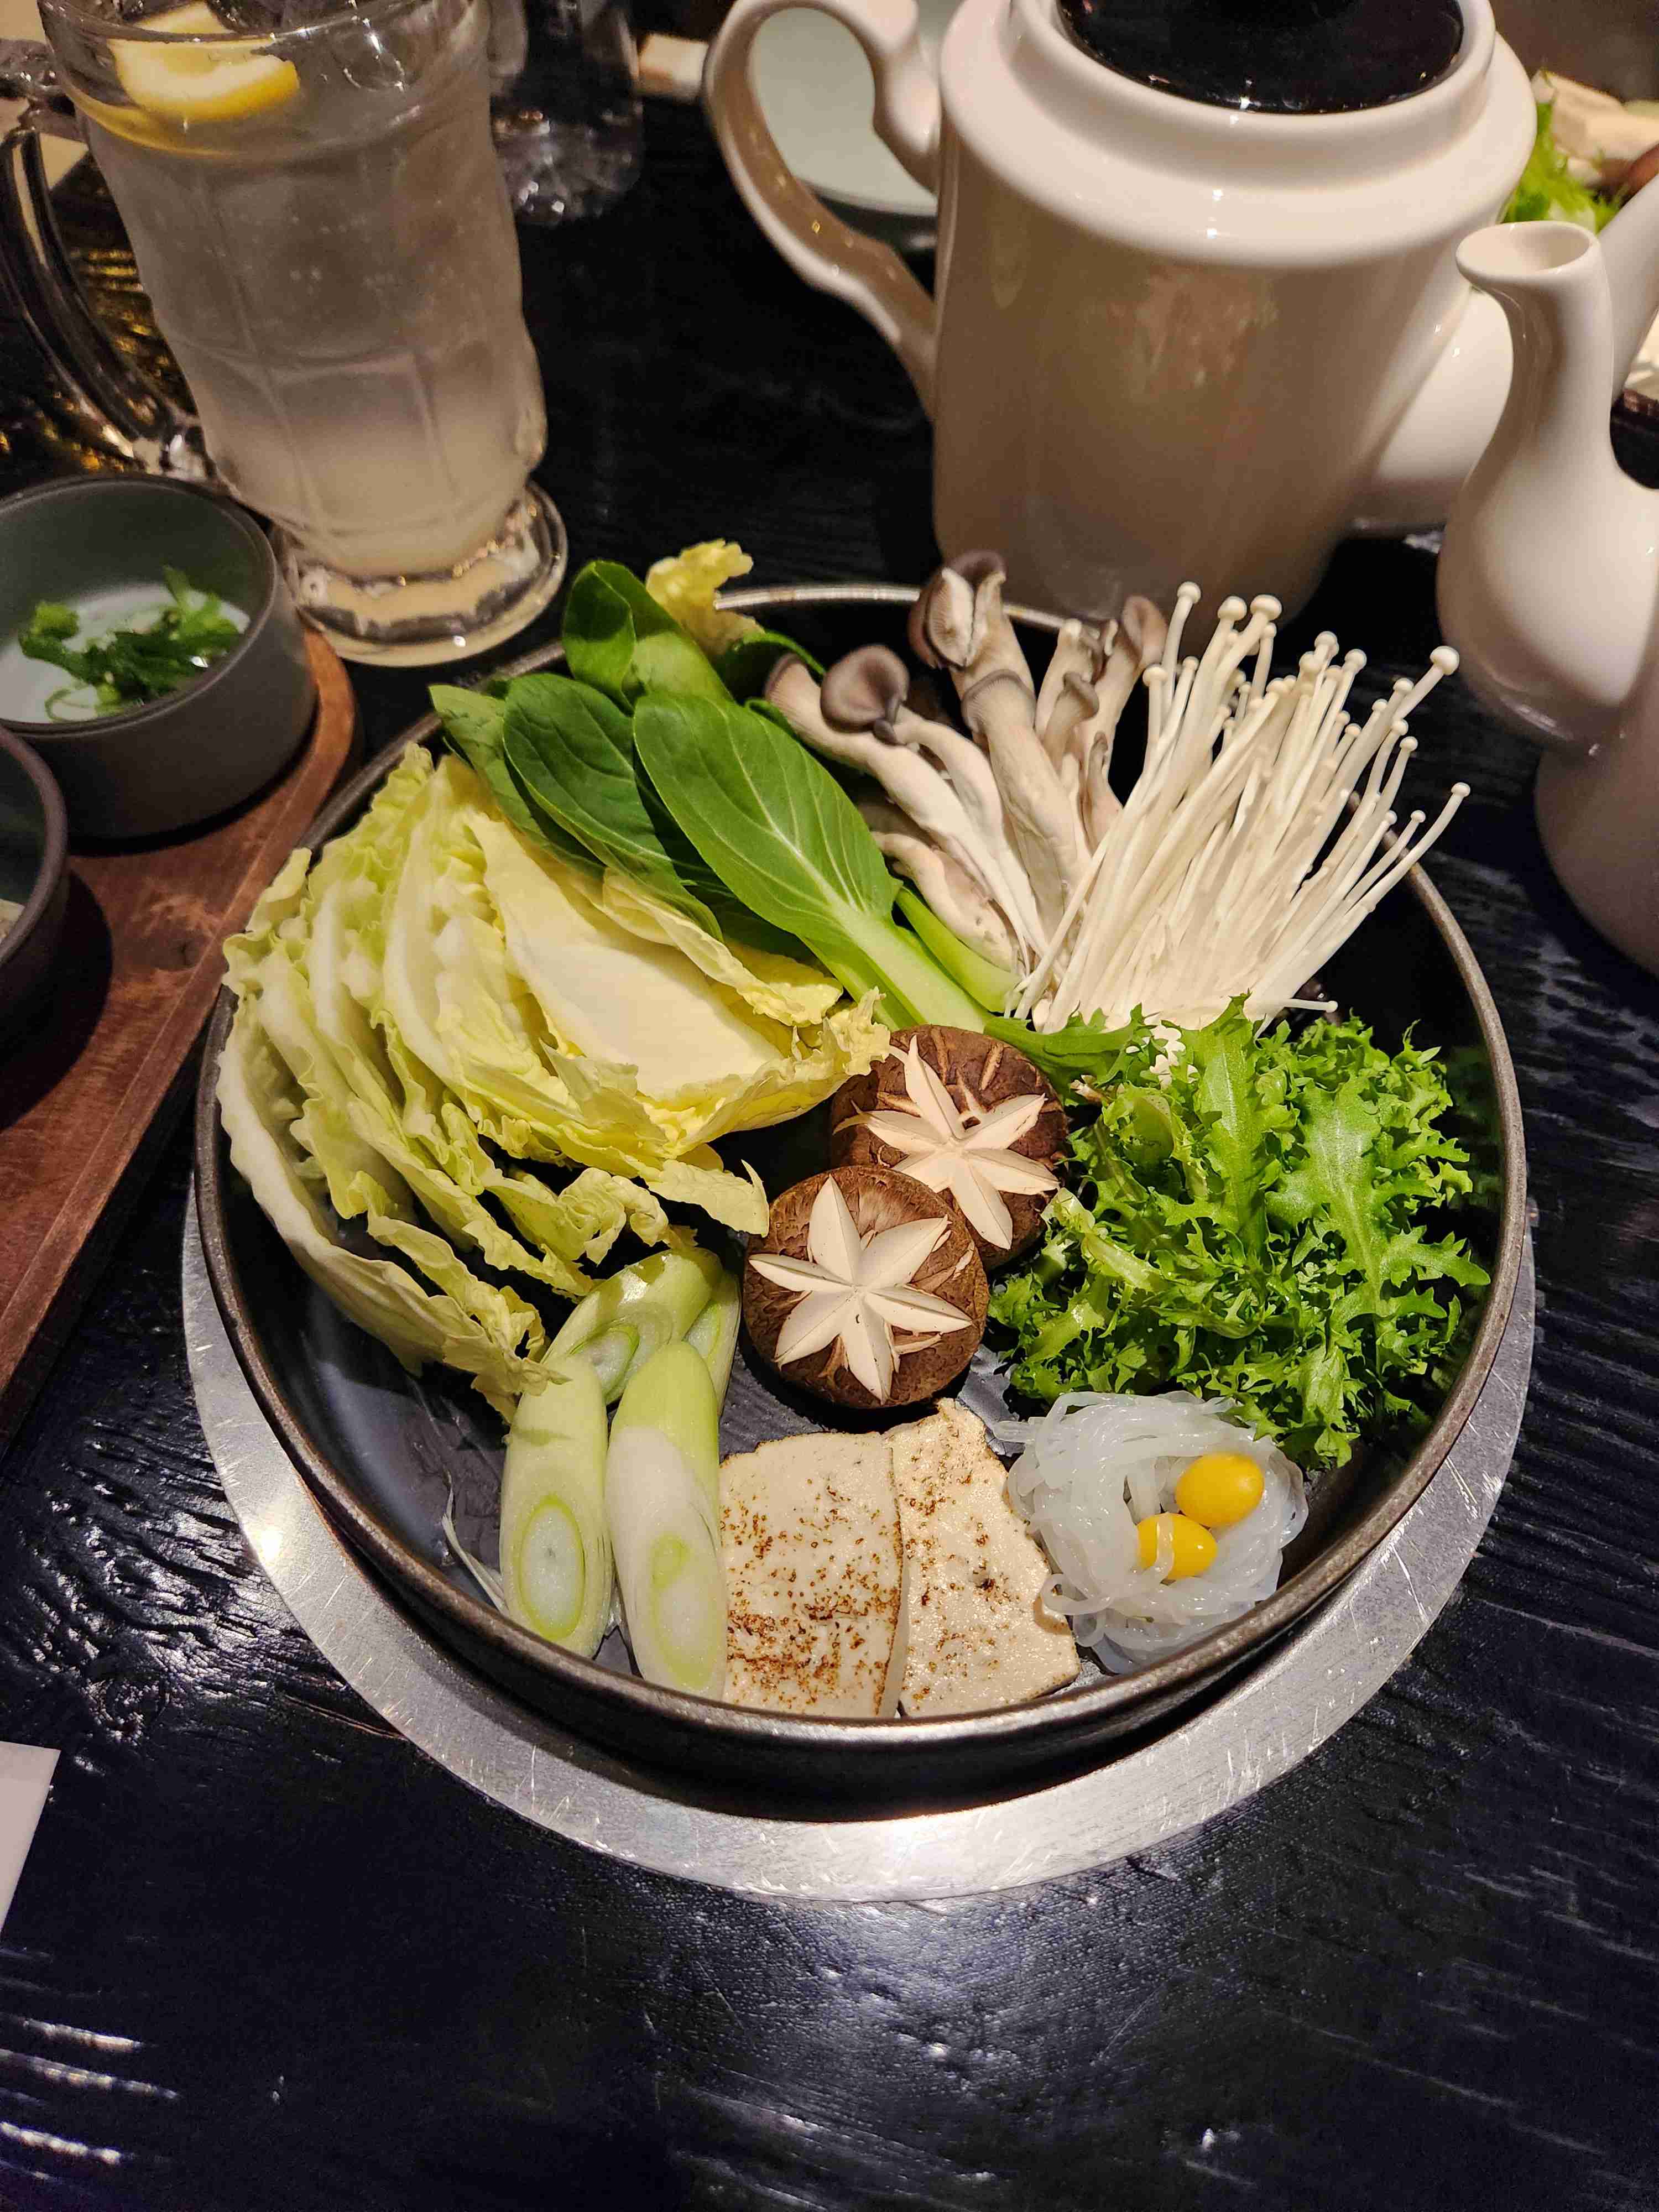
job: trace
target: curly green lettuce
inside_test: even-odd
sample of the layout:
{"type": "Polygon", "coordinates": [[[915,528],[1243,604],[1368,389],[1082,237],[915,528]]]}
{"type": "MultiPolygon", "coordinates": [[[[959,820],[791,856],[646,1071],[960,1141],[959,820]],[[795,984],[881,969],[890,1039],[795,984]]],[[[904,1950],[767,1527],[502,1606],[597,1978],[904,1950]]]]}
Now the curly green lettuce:
{"type": "Polygon", "coordinates": [[[1076,1023],[1048,1055],[1099,1099],[1073,1123],[1069,1188],[1051,1202],[1037,1258],[996,1287],[991,1317],[1014,1339],[1013,1386],[1024,1395],[1050,1402],[1067,1390],[1188,1390],[1234,1399],[1304,1468],[1342,1465],[1362,1433],[1420,1425],[1461,1364],[1467,1326],[1463,1293],[1483,1290],[1489,1276],[1457,1237],[1433,1235],[1435,1215],[1468,1198],[1472,1184],[1465,1148],[1441,1125],[1452,1103],[1432,1052],[1408,1043],[1390,1055],[1357,1019],[1260,1034],[1236,1007],[1207,1028],[1183,1033],[1179,1048],[1139,1021],[1110,1034],[1076,1023]]]}
{"type": "Polygon", "coordinates": [[[1537,131],[1532,154],[1500,220],[1505,222],[1563,221],[1594,233],[1600,230],[1618,210],[1617,198],[1595,191],[1572,176],[1567,157],[1554,139],[1552,122],[1553,101],[1537,105],[1537,131]]]}

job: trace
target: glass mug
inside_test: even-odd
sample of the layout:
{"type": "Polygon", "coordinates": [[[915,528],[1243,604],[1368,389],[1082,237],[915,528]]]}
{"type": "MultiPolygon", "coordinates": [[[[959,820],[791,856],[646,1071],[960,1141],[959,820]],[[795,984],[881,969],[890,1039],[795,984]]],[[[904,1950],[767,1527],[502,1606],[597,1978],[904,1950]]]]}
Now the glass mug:
{"type": "Polygon", "coordinates": [[[540,375],[521,313],[518,246],[489,131],[486,0],[363,0],[363,5],[228,0],[126,15],[131,0],[41,0],[51,48],[0,46],[0,91],[36,96],[0,159],[0,269],[17,307],[102,441],[163,472],[208,474],[277,526],[277,550],[296,601],[346,657],[419,665],[477,652],[514,634],[549,602],[564,572],[565,534],[554,507],[527,478],[545,443],[540,375]],[[64,92],[122,216],[160,328],[189,383],[200,426],[137,379],[82,301],[52,218],[36,132],[64,125],[64,92]]]}

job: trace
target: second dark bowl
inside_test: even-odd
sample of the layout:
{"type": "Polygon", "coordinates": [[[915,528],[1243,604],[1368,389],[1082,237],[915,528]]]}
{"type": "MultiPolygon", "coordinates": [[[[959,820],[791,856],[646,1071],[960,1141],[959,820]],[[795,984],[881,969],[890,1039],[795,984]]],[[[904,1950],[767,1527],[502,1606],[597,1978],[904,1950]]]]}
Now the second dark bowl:
{"type": "Polygon", "coordinates": [[[114,586],[151,586],[161,599],[163,566],[172,566],[248,617],[240,641],[191,684],[162,699],[81,722],[40,719],[45,664],[0,660],[0,721],[35,746],[58,777],[75,833],[102,839],[142,838],[183,829],[239,805],[266,783],[294,753],[310,723],[317,698],[300,621],[263,532],[230,501],[173,483],[136,477],[88,477],[40,488],[0,503],[0,647],[9,647],[40,599],[69,601],[114,586]]]}

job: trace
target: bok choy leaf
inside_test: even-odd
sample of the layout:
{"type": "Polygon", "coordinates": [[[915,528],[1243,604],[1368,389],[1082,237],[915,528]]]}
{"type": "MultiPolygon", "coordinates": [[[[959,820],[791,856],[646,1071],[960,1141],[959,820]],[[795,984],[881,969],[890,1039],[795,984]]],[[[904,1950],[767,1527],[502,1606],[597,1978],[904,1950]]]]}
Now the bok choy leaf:
{"type": "Polygon", "coordinates": [[[896,906],[939,964],[958,981],[980,1006],[993,1013],[1000,1013],[1016,990],[1017,979],[1011,971],[994,963],[955,934],[915,889],[901,883],[897,890],[896,906]]]}
{"type": "Polygon", "coordinates": [[[642,788],[635,767],[632,727],[629,716],[602,692],[565,676],[538,673],[515,680],[506,701],[505,741],[507,763],[534,805],[597,860],[680,908],[708,933],[799,956],[799,942],[771,929],[735,899],[651,793],[642,788]]]}
{"type": "Polygon", "coordinates": [[[515,681],[505,703],[505,750],[510,767],[539,807],[598,860],[688,904],[705,927],[715,929],[715,917],[690,888],[683,863],[701,878],[706,873],[694,849],[675,832],[678,850],[672,852],[644,805],[634,766],[629,718],[605,694],[567,677],[538,673],[515,681]]]}
{"type": "Polygon", "coordinates": [[[658,689],[685,693],[717,702],[729,702],[730,696],[700,647],[624,566],[612,562],[591,562],[579,573],[569,589],[561,639],[571,675],[629,707],[646,690],[658,689]]]}
{"type": "Polygon", "coordinates": [[[707,863],[744,906],[775,927],[799,937],[856,1000],[874,988],[890,1025],[938,1023],[975,1030],[984,1027],[983,1012],[890,917],[897,886],[859,811],[831,775],[804,746],[763,716],[706,699],[650,694],[640,702],[633,720],[636,757],[665,806],[707,863]]]}
{"type": "Polygon", "coordinates": [[[562,858],[590,872],[594,866],[593,855],[553,817],[534,803],[511,768],[506,751],[507,712],[505,695],[438,684],[429,687],[429,697],[450,749],[468,763],[486,786],[505,817],[522,836],[557,853],[562,858]]]}

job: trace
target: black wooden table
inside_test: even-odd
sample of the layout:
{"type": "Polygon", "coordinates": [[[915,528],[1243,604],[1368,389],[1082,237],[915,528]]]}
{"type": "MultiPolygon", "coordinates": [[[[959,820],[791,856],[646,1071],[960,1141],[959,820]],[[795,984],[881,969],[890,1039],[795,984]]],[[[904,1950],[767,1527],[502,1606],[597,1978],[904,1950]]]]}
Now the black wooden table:
{"type": "MultiPolygon", "coordinates": [[[[1166,1850],[1099,1875],[949,1908],[771,1906],[628,1871],[552,1839],[469,1793],[386,1729],[315,1656],[249,1555],[215,1479],[185,1376],[178,1267],[189,1166],[181,1128],[32,1418],[0,1465],[0,1735],[64,1748],[0,1948],[0,2204],[245,2212],[548,2205],[851,2207],[1648,2207],[1659,2199],[1655,2054],[1659,2039],[1659,988],[1588,933],[1549,878],[1530,819],[1528,755],[1451,684],[1424,722],[1425,772],[1475,787],[1433,870],[1486,963],[1518,1062],[1531,1148],[1542,1310],[1532,1398],[1516,1468],[1462,1593],[1383,1694],[1287,1780],[1166,1850]]],[[[692,113],[653,113],[645,181],[605,222],[522,241],[552,426],[543,477],[562,507],[574,552],[641,562],[696,538],[733,535],[756,556],[757,580],[921,576],[931,563],[927,428],[898,368],[862,322],[795,283],[746,222],[692,113]]],[[[1367,648],[1379,677],[1419,666],[1435,639],[1431,556],[1400,545],[1346,549],[1309,620],[1367,648]]],[[[420,676],[359,676],[368,741],[384,742],[422,707],[420,676]]]]}

